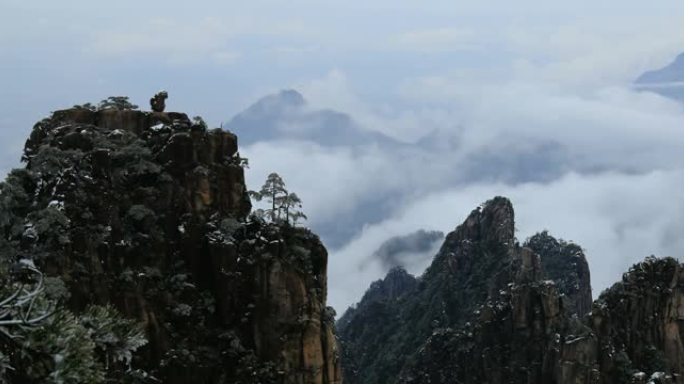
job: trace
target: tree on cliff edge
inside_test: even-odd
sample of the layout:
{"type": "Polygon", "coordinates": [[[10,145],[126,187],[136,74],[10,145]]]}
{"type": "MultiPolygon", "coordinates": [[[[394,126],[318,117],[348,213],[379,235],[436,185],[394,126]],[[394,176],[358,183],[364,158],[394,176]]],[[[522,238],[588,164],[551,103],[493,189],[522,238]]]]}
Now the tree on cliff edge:
{"type": "Polygon", "coordinates": [[[282,222],[295,225],[299,219],[307,219],[307,216],[301,211],[302,205],[301,199],[294,193],[287,192],[283,179],[275,172],[268,175],[267,179],[259,191],[249,191],[249,195],[259,201],[266,199],[270,204],[270,208],[263,211],[266,217],[273,223],[282,222]]]}

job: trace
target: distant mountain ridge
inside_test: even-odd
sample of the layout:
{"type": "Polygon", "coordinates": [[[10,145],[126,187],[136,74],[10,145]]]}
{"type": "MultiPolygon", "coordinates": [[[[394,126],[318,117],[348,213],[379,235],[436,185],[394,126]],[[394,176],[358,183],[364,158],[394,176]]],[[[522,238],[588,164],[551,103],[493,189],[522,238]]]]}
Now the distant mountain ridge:
{"type": "Polygon", "coordinates": [[[402,143],[381,133],[362,128],[347,114],[328,109],[312,109],[304,98],[297,90],[289,89],[263,97],[234,117],[222,127],[238,134],[242,145],[248,145],[261,141],[286,140],[302,140],[314,142],[323,146],[355,146],[372,144],[385,145],[401,145],[402,143]]]}
{"type": "Polygon", "coordinates": [[[636,79],[634,84],[636,89],[653,92],[672,99],[680,101],[684,101],[684,53],[677,56],[673,62],[660,69],[645,72],[636,79]]]}
{"type": "MultiPolygon", "coordinates": [[[[269,148],[280,148],[301,151],[297,144],[304,142],[312,143],[325,149],[343,149],[361,157],[379,158],[396,167],[387,170],[387,175],[396,173],[397,184],[382,186],[360,196],[354,206],[330,219],[312,224],[330,248],[339,249],[360,233],[362,226],[378,223],[390,216],[406,200],[439,188],[452,187],[475,181],[500,181],[511,183],[538,181],[547,182],[558,178],[572,168],[569,164],[575,160],[561,143],[547,140],[526,140],[523,145],[512,145],[503,140],[484,147],[463,157],[458,155],[463,142],[458,133],[445,130],[434,130],[412,143],[406,143],[365,126],[348,114],[329,109],[317,109],[312,107],[301,93],[291,88],[262,97],[237,114],[221,127],[225,130],[236,133],[239,138],[242,153],[250,157],[252,151],[259,153],[260,148],[254,144],[263,144],[269,148]],[[443,176],[427,179],[423,170],[429,167],[442,169],[443,176]],[[457,167],[448,167],[445,163],[457,161],[457,167]]],[[[359,173],[367,172],[360,166],[359,173]]]]}
{"type": "Polygon", "coordinates": [[[638,84],[666,83],[671,82],[684,82],[684,53],[678,55],[672,63],[660,69],[645,72],[636,79],[635,83],[638,84]]]}

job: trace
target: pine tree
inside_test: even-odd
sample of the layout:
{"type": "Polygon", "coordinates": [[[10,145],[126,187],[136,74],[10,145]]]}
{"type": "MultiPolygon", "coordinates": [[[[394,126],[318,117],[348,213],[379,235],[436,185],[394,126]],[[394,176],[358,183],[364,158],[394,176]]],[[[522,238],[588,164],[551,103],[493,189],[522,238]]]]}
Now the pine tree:
{"type": "Polygon", "coordinates": [[[253,191],[249,191],[250,196],[254,197],[258,201],[265,199],[271,204],[271,208],[265,210],[265,215],[273,222],[277,222],[280,218],[279,204],[282,196],[287,194],[284,182],[280,176],[276,173],[270,173],[268,176],[266,181],[258,192],[253,191]]]}
{"type": "Polygon", "coordinates": [[[295,225],[300,218],[306,220],[307,216],[298,209],[302,209],[302,203],[300,198],[294,193],[288,193],[282,200],[280,205],[284,211],[284,215],[287,222],[295,225]]]}
{"type": "Polygon", "coordinates": [[[301,199],[294,193],[287,192],[283,179],[276,173],[270,173],[266,181],[259,191],[249,191],[250,196],[259,201],[266,199],[271,207],[263,211],[264,216],[272,222],[277,223],[283,223],[295,225],[299,219],[307,219],[307,216],[301,211],[302,205],[301,199]]]}

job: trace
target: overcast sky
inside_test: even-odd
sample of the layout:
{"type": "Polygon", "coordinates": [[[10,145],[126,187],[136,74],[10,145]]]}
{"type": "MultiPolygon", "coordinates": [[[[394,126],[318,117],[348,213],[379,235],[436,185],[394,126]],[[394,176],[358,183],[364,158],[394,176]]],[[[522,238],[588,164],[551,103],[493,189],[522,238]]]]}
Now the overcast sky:
{"type": "Polygon", "coordinates": [[[329,108],[349,115],[364,129],[378,131],[409,144],[430,134],[440,146],[407,154],[376,147],[330,149],[311,142],[278,141],[258,143],[242,149],[249,159],[248,181],[255,189],[268,172],[277,170],[303,199],[312,228],[333,222],[336,216],[359,207],[370,195],[391,196],[393,203],[382,219],[358,224],[357,235],[330,253],[330,301],[339,312],[358,299],[370,282],[386,272],[378,265],[359,270],[358,266],[388,237],[405,234],[420,228],[451,231],[475,206],[499,193],[511,198],[516,209],[520,240],[541,229],[584,246],[590,260],[595,295],[618,279],[630,264],[648,255],[684,255],[684,153],[684,106],[653,94],[633,91],[629,84],[643,72],[664,66],[684,50],[684,2],[677,0],[650,2],[630,0],[556,2],[542,1],[375,1],[337,0],[145,2],[124,0],[112,2],[2,0],[0,10],[0,171],[16,166],[24,140],[35,122],[53,110],[114,95],[127,95],[142,107],[159,88],[169,91],[168,108],[202,116],[216,127],[263,96],[290,87],[302,93],[312,109],[329,108]]]}

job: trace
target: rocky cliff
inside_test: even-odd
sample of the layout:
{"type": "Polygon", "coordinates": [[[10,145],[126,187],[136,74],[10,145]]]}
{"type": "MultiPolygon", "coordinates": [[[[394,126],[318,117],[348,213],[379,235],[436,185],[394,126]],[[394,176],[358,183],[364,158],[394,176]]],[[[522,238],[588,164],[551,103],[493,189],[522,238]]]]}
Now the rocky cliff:
{"type": "Polygon", "coordinates": [[[549,235],[547,230],[534,235],[525,242],[524,246],[541,257],[541,265],[546,277],[554,282],[564,298],[564,306],[569,315],[575,314],[580,318],[591,311],[592,303],[592,295],[590,281],[590,273],[588,264],[582,248],[575,244],[556,239],[549,235]]]}
{"type": "Polygon", "coordinates": [[[523,383],[530,384],[563,383],[680,383],[683,362],[680,304],[682,292],[680,263],[673,259],[648,259],[625,274],[622,282],[607,290],[592,304],[588,264],[581,248],[542,232],[530,238],[521,247],[514,237],[514,218],[512,206],[506,198],[494,198],[472,212],[462,225],[449,234],[429,269],[418,279],[415,287],[390,300],[376,300],[379,283],[375,283],[357,307],[349,310],[338,322],[343,355],[343,367],[348,383],[523,383]]]}
{"type": "Polygon", "coordinates": [[[472,212],[465,222],[447,236],[432,264],[419,280],[416,288],[411,292],[400,296],[395,300],[382,302],[382,306],[374,305],[373,309],[383,315],[379,318],[362,310],[369,305],[362,300],[355,312],[346,317],[347,323],[340,323],[338,328],[342,345],[353,349],[344,351],[345,356],[352,355],[354,360],[344,359],[343,364],[348,382],[371,383],[395,383],[403,368],[411,361],[413,356],[434,333],[452,327],[459,327],[473,320],[479,307],[489,296],[502,290],[510,280],[511,271],[509,267],[516,248],[514,236],[513,209],[509,201],[503,198],[497,198],[472,212]],[[357,320],[370,317],[370,320],[357,320]],[[369,338],[362,335],[374,335],[369,338]]]}
{"type": "Polygon", "coordinates": [[[26,169],[21,171],[16,212],[26,218],[20,228],[10,234],[20,254],[29,255],[46,274],[61,277],[70,291],[69,307],[78,312],[91,303],[113,304],[120,312],[143,323],[149,342],[133,359],[133,365],[142,368],[162,383],[259,383],[316,384],[341,382],[334,331],[334,311],[325,307],[327,253],[317,236],[307,230],[284,224],[271,224],[249,216],[251,210],[235,135],[218,129],[209,131],[201,119],[190,120],[185,114],[116,109],[76,108],[54,112],[52,116],[36,124],[25,148],[26,169]]]}
{"type": "Polygon", "coordinates": [[[656,377],[660,383],[684,383],[684,266],[673,258],[658,259],[649,256],[644,262],[634,265],[623,277],[622,281],[602,293],[595,303],[591,314],[590,323],[598,339],[599,351],[598,361],[602,374],[601,383],[608,383],[618,379],[626,380],[629,376],[633,382],[646,383],[650,377],[656,377]]]}
{"type": "Polygon", "coordinates": [[[415,277],[409,274],[402,267],[392,268],[384,279],[374,282],[364,295],[357,307],[348,309],[337,322],[338,329],[347,330],[347,335],[340,340],[340,347],[342,351],[342,360],[345,364],[345,382],[361,382],[368,369],[367,365],[374,363],[366,359],[374,356],[392,334],[386,331],[385,325],[394,323],[396,318],[400,315],[400,307],[399,303],[402,297],[412,292],[417,288],[418,282],[415,277]]]}

